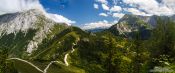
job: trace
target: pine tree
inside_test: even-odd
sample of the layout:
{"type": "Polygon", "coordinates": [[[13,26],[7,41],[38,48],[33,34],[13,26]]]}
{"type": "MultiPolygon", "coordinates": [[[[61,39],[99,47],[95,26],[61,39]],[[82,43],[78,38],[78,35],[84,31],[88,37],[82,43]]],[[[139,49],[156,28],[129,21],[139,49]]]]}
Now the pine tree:
{"type": "Polygon", "coordinates": [[[175,51],[175,23],[168,19],[167,21],[164,21],[160,19],[158,20],[158,24],[154,31],[152,36],[150,40],[150,44],[152,45],[150,45],[151,59],[152,57],[151,62],[151,68],[154,68],[154,66],[161,66],[163,67],[168,65],[175,61],[174,55],[175,51]]]}

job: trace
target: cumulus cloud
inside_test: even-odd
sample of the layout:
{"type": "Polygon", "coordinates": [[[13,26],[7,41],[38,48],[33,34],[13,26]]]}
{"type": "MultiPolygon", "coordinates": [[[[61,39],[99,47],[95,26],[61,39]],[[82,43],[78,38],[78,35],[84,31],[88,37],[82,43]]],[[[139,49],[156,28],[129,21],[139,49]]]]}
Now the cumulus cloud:
{"type": "Polygon", "coordinates": [[[119,12],[123,9],[119,6],[113,6],[110,10],[113,12],[119,12]]]}
{"type": "Polygon", "coordinates": [[[103,9],[108,11],[109,9],[109,8],[106,4],[102,4],[102,7],[103,9]]]}
{"type": "Polygon", "coordinates": [[[102,4],[102,9],[111,13],[114,12],[127,12],[137,15],[141,15],[145,16],[152,15],[171,15],[175,14],[175,0],[122,0],[120,1],[116,0],[112,0],[113,4],[112,2],[109,6],[107,3],[109,2],[106,0],[95,0],[102,4]],[[123,6],[126,7],[125,5],[129,6],[127,7],[129,8],[122,8],[123,6]]]}
{"type": "Polygon", "coordinates": [[[121,18],[126,14],[120,13],[113,13],[113,15],[112,16],[116,18],[121,18]]]}
{"type": "Polygon", "coordinates": [[[94,4],[94,8],[96,9],[100,9],[99,8],[98,4],[94,4]]]}
{"type": "Polygon", "coordinates": [[[108,1],[106,0],[97,0],[95,1],[103,4],[108,4],[108,1]]]}
{"type": "Polygon", "coordinates": [[[175,0],[162,0],[162,3],[168,6],[168,7],[173,9],[174,11],[175,9],[175,0]]]}
{"type": "Polygon", "coordinates": [[[86,30],[90,29],[103,28],[108,28],[112,26],[114,24],[110,24],[108,21],[104,20],[102,21],[101,21],[90,23],[85,24],[85,25],[81,28],[86,30]]]}
{"type": "Polygon", "coordinates": [[[141,15],[146,16],[150,16],[150,14],[146,14],[146,13],[139,10],[135,8],[125,8],[124,10],[131,13],[135,15],[141,15]]]}
{"type": "Polygon", "coordinates": [[[10,0],[0,0],[0,15],[8,13],[11,13],[20,12],[32,9],[38,9],[43,12],[44,15],[45,13],[45,16],[57,22],[63,22],[69,24],[75,23],[75,21],[72,21],[65,17],[61,15],[49,13],[48,14],[40,3],[39,0],[12,0],[14,1],[10,0]]]}
{"type": "Polygon", "coordinates": [[[106,17],[109,16],[105,13],[101,13],[98,15],[106,17]]]}
{"type": "Polygon", "coordinates": [[[0,12],[3,13],[12,13],[22,11],[36,8],[39,9],[43,10],[41,4],[40,5],[38,0],[12,0],[14,1],[8,0],[0,0],[0,12]]]}
{"type": "MultiPolygon", "coordinates": [[[[96,2],[99,2],[102,6],[103,11],[98,15],[103,16],[109,16],[107,17],[112,16],[114,18],[116,18],[113,23],[117,23],[118,21],[118,19],[122,18],[125,14],[126,13],[130,13],[136,15],[148,16],[155,15],[165,15],[169,16],[170,15],[174,15],[175,13],[175,0],[112,0],[113,3],[111,3],[111,1],[108,3],[109,0],[96,0],[96,2]]],[[[90,28],[100,26],[101,23],[101,26],[106,25],[104,24],[102,25],[102,21],[100,21],[98,22],[86,24],[86,28],[90,28]]]]}
{"type": "Polygon", "coordinates": [[[77,23],[75,21],[69,20],[69,19],[64,17],[64,16],[56,14],[52,14],[51,13],[47,14],[50,15],[47,17],[55,21],[56,22],[61,23],[65,23],[69,25],[71,25],[71,23],[77,23]]]}
{"type": "Polygon", "coordinates": [[[174,8],[175,4],[175,0],[161,0],[161,3],[160,3],[155,0],[123,0],[124,3],[132,5],[137,6],[138,9],[143,10],[148,14],[157,15],[171,15],[175,13],[175,6],[174,8]]]}

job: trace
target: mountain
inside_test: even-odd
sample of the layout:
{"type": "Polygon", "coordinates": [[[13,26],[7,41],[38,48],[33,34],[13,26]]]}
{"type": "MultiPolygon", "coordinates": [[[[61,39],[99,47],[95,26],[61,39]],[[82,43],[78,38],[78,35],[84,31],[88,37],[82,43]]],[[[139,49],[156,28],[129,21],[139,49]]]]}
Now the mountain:
{"type": "Polygon", "coordinates": [[[139,31],[141,35],[141,37],[144,39],[146,39],[152,34],[150,33],[152,29],[156,27],[158,24],[158,20],[163,20],[164,22],[168,22],[170,20],[174,21],[174,19],[175,21],[174,16],[155,16],[157,15],[149,16],[143,16],[137,15],[127,14],[125,15],[120,19],[118,23],[114,25],[110,28],[109,27],[109,31],[116,35],[120,35],[126,37],[133,38],[135,36],[135,32],[139,31]]]}
{"type": "Polygon", "coordinates": [[[28,53],[30,53],[38,47],[38,43],[39,45],[41,43],[43,39],[48,38],[52,38],[54,35],[56,30],[58,32],[68,27],[66,24],[62,23],[57,23],[45,17],[45,16],[42,12],[38,10],[33,9],[28,11],[17,13],[7,14],[0,16],[0,38],[1,36],[0,41],[1,42],[0,45],[3,45],[1,46],[5,47],[11,48],[11,56],[14,56],[18,54],[19,55],[23,54],[20,52],[24,51],[28,53]]]}
{"type": "Polygon", "coordinates": [[[124,22],[124,21],[128,23],[133,24],[137,22],[135,21],[140,21],[138,20],[145,22],[143,23],[148,23],[149,25],[150,26],[155,27],[157,24],[157,20],[159,19],[163,19],[161,20],[168,21],[166,20],[170,19],[174,21],[175,20],[174,17],[173,19],[174,15],[170,16],[158,16],[156,15],[148,16],[134,15],[130,14],[126,14],[119,20],[119,24],[120,22],[124,22]]]}
{"type": "Polygon", "coordinates": [[[57,23],[47,18],[41,11],[32,9],[28,11],[9,14],[7,14],[0,16],[0,63],[0,73],[149,73],[153,69],[159,67],[169,67],[174,69],[175,65],[175,61],[174,54],[175,53],[174,46],[174,29],[175,24],[167,19],[172,20],[174,16],[166,18],[168,17],[150,16],[125,15],[118,23],[114,25],[110,28],[102,31],[94,32],[90,33],[79,28],[74,26],[69,26],[64,23],[57,23]],[[164,20],[159,20],[160,17],[164,20]]]}
{"type": "MultiPolygon", "coordinates": [[[[47,18],[42,12],[34,9],[23,12],[22,12],[7,14],[0,16],[0,46],[0,58],[1,58],[0,62],[4,62],[3,61],[4,56],[1,55],[5,55],[5,58],[13,62],[15,66],[15,69],[11,69],[13,70],[17,70],[15,73],[31,73],[32,69],[34,73],[38,73],[43,72],[45,73],[50,66],[50,64],[52,68],[55,68],[48,72],[53,73],[85,73],[83,72],[85,71],[80,68],[73,66],[67,66],[69,65],[69,61],[68,62],[67,58],[70,59],[69,54],[73,53],[75,49],[74,48],[81,37],[87,36],[87,33],[76,27],[68,26],[67,24],[63,23],[57,23],[47,18]],[[1,53],[2,52],[6,52],[7,54],[8,55],[1,53]],[[32,68],[29,71],[28,68],[32,68]],[[56,68],[55,64],[57,64],[56,68]]],[[[10,64],[8,70],[5,70],[5,73],[11,73],[10,69],[14,67],[10,64]]],[[[4,67],[2,67],[6,69],[8,68],[4,67]]],[[[7,66],[5,65],[0,65],[3,66],[7,66]]]]}
{"type": "Polygon", "coordinates": [[[117,22],[119,23],[117,23],[108,29],[109,28],[104,29],[102,28],[90,29],[85,31],[96,33],[97,32],[101,32],[105,30],[108,30],[116,35],[121,35],[125,37],[129,37],[134,35],[132,34],[134,31],[141,30],[142,32],[142,34],[144,38],[147,38],[150,34],[149,33],[151,29],[155,28],[158,23],[156,22],[160,19],[161,19],[166,22],[170,19],[170,20],[175,21],[175,15],[169,16],[158,16],[156,15],[148,16],[134,15],[130,14],[126,14],[117,22]],[[146,35],[144,35],[145,33],[146,35]],[[147,34],[148,36],[146,36],[147,34]],[[145,36],[147,37],[144,37],[145,36]]]}
{"type": "Polygon", "coordinates": [[[145,16],[134,15],[131,15],[127,14],[123,16],[124,17],[120,19],[118,23],[114,25],[110,28],[109,27],[109,31],[116,35],[120,35],[126,37],[131,38],[135,36],[134,34],[136,33],[134,32],[141,31],[142,36],[143,34],[143,39],[147,38],[150,34],[149,31],[153,28],[155,27],[156,23],[156,18],[155,20],[153,15],[152,17],[147,16],[143,17],[145,16]]]}

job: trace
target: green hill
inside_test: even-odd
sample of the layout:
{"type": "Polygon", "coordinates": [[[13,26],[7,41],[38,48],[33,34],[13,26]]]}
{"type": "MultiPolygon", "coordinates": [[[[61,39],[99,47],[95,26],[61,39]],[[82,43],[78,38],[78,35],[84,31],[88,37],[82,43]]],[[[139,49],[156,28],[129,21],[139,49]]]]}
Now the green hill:
{"type": "Polygon", "coordinates": [[[148,23],[141,18],[133,15],[128,17],[126,16],[117,24],[106,30],[94,33],[84,31],[77,27],[72,26],[68,26],[63,23],[55,23],[49,20],[42,16],[37,17],[37,22],[33,25],[38,25],[27,30],[21,30],[11,33],[7,33],[7,31],[2,31],[4,32],[0,37],[0,73],[149,73],[150,71],[154,71],[154,69],[167,69],[170,71],[175,71],[175,54],[174,56],[175,50],[175,23],[171,20],[165,20],[158,17],[156,21],[157,25],[153,27],[148,23]]]}

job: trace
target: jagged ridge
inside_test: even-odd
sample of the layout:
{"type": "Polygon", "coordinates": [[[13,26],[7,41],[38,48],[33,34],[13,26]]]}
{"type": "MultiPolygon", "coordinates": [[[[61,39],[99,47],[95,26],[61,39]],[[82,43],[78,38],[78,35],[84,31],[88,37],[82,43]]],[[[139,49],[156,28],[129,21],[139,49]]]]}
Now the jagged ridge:
{"type": "MultiPolygon", "coordinates": [[[[49,34],[50,38],[51,36],[52,31],[50,30],[54,29],[54,26],[57,25],[68,27],[67,26],[67,25],[63,23],[61,23],[59,24],[47,18],[42,11],[34,9],[26,11],[23,12],[19,12],[10,14],[7,14],[0,16],[0,36],[3,37],[4,35],[9,36],[7,35],[12,34],[16,35],[20,32],[25,34],[25,35],[21,35],[21,36],[25,36],[26,34],[31,34],[27,32],[29,32],[29,28],[30,30],[34,30],[36,31],[34,35],[31,40],[28,40],[28,46],[27,44],[26,48],[24,47],[23,49],[26,49],[27,52],[30,53],[39,46],[37,45],[40,44],[44,38],[45,39],[49,34]]],[[[61,27],[63,28],[65,27],[61,27]]],[[[53,33],[52,35],[54,35],[53,33]]],[[[61,31],[61,28],[60,29],[61,31]]]]}

